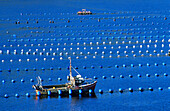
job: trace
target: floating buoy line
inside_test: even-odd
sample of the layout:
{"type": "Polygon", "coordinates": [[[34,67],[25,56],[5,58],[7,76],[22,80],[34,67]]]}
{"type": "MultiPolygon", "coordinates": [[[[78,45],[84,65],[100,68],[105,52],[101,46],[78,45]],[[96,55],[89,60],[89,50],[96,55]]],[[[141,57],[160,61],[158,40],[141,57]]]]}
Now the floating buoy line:
{"type": "MultiPolygon", "coordinates": [[[[121,88],[117,89],[119,90],[111,89],[107,90],[109,91],[104,91],[101,89],[100,89],[97,91],[93,93],[98,94],[102,94],[109,93],[113,94],[118,93],[122,94],[126,93],[130,92],[128,93],[139,92],[152,91],[150,92],[155,91],[161,91],[168,90],[169,92],[170,88],[170,87],[166,88],[160,87],[156,88],[150,87],[146,88],[140,87],[138,89],[134,89],[130,87],[130,88],[125,89],[121,88]]],[[[0,96],[0,97],[5,98],[13,97],[18,98],[20,98],[23,97],[21,98],[25,97],[29,98],[33,96],[33,97],[38,96],[44,96],[40,94],[36,95],[34,94],[36,93],[25,93],[25,95],[23,94],[19,94],[17,93],[15,94],[11,95],[13,94],[7,95],[9,94],[4,94],[4,96],[0,96]]],[[[77,96],[82,96],[80,95],[84,93],[81,91],[79,91],[79,95],[77,96]]],[[[90,97],[92,93],[91,93],[89,89],[89,95],[90,97]]],[[[51,95],[49,92],[48,96],[50,97],[51,95]]],[[[72,94],[68,93],[70,94],[67,94],[71,96],[72,94]]],[[[55,97],[61,96],[59,95],[55,97]]]]}

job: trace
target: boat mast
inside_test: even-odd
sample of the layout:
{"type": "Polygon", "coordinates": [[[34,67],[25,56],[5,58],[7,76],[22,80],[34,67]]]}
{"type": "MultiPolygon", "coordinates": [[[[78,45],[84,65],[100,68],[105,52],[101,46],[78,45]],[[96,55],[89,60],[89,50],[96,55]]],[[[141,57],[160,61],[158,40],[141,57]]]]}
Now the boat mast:
{"type": "Polygon", "coordinates": [[[72,69],[71,61],[71,57],[69,58],[70,60],[70,81],[72,86],[75,86],[75,80],[72,75],[72,72],[71,67],[72,69]]]}
{"type": "Polygon", "coordinates": [[[72,67],[71,64],[71,57],[69,58],[70,60],[70,82],[72,78],[72,74],[71,67],[72,67]]]}

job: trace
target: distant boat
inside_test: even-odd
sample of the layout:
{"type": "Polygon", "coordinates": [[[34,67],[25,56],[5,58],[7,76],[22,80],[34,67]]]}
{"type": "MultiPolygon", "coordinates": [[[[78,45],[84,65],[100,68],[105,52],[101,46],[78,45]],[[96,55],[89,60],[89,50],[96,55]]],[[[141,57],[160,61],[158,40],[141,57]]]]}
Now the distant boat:
{"type": "Polygon", "coordinates": [[[42,80],[39,76],[37,77],[38,83],[38,84],[32,86],[36,91],[36,95],[50,95],[54,94],[61,95],[67,95],[71,94],[73,95],[83,93],[93,93],[97,82],[97,80],[93,80],[90,78],[84,79],[86,78],[84,78],[72,67],[71,62],[71,58],[69,58],[70,60],[70,65],[69,70],[70,68],[70,73],[68,77],[67,77],[69,81],[69,82],[65,84],[55,85],[42,85],[42,80]],[[72,69],[74,69],[77,74],[77,76],[73,77],[72,74],[72,69]]]}
{"type": "Polygon", "coordinates": [[[91,15],[93,13],[90,11],[86,11],[86,9],[82,9],[82,11],[79,11],[78,10],[77,15],[91,15]]]}

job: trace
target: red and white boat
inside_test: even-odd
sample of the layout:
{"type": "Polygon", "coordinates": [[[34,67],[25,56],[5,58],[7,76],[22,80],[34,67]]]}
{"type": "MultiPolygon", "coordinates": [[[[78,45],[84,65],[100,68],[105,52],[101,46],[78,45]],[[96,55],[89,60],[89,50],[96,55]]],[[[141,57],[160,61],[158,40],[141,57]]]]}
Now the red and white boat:
{"type": "Polygon", "coordinates": [[[79,11],[78,10],[77,15],[91,15],[93,13],[90,11],[86,11],[86,9],[82,9],[82,11],[79,11]]]}
{"type": "Polygon", "coordinates": [[[93,93],[97,82],[97,80],[93,80],[90,78],[86,78],[86,79],[84,78],[72,67],[71,62],[71,58],[69,58],[70,60],[70,65],[69,70],[70,68],[70,73],[68,77],[66,78],[70,81],[69,82],[65,84],[55,85],[42,85],[42,81],[40,77],[39,76],[37,77],[38,83],[38,84],[32,86],[36,91],[36,95],[50,95],[54,94],[61,95],[71,95],[87,93],[93,93]],[[73,68],[78,75],[74,77],[72,75],[72,70],[73,68]]]}

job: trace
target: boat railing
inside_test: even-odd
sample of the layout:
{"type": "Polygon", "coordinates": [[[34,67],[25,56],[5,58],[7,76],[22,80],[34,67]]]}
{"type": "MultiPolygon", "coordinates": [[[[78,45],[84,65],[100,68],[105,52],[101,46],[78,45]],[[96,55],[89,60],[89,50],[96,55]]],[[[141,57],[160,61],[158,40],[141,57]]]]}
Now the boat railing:
{"type": "Polygon", "coordinates": [[[42,86],[42,78],[41,80],[40,76],[36,77],[36,78],[38,82],[36,85],[38,86],[42,86]]]}

